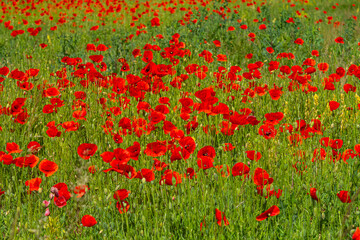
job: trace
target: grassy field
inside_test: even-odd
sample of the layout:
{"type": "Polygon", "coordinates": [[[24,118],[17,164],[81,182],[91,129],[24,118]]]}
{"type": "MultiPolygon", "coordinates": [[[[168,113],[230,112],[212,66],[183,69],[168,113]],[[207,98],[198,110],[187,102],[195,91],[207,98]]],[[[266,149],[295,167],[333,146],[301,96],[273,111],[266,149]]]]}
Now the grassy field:
{"type": "Polygon", "coordinates": [[[360,179],[360,104],[359,87],[360,73],[359,52],[360,48],[359,1],[270,1],[233,0],[229,1],[193,0],[150,1],[106,0],[55,0],[47,1],[1,1],[0,46],[0,236],[5,239],[360,239],[360,211],[359,207],[360,179]]]}

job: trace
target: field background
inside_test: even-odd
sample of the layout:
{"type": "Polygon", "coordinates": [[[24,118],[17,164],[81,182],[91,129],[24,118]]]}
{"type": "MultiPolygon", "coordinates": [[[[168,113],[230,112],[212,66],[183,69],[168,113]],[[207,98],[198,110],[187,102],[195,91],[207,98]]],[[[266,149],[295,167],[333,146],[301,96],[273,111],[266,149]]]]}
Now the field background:
{"type": "Polygon", "coordinates": [[[0,161],[0,204],[0,235],[5,239],[282,239],[349,239],[360,225],[359,192],[359,120],[360,98],[357,93],[360,74],[359,66],[359,2],[347,0],[339,1],[190,1],[65,1],[53,0],[49,1],[1,1],[0,50],[0,68],[7,67],[10,71],[0,83],[0,161]],[[163,120],[151,127],[151,113],[159,104],[159,98],[169,98],[167,120],[196,142],[196,150],[185,160],[170,161],[173,146],[179,147],[179,137],[166,134],[163,129],[163,120]],[[100,155],[118,148],[126,149],[135,143],[140,143],[141,149],[138,160],[129,159],[128,164],[138,171],[142,169],[152,169],[155,179],[151,181],[128,177],[115,171],[103,172],[111,167],[100,155]],[[140,72],[147,64],[141,56],[134,58],[133,50],[138,48],[143,56],[145,44],[157,45],[161,51],[152,50],[154,64],[172,65],[171,60],[162,57],[161,52],[175,43],[174,34],[186,52],[172,68],[174,73],[150,78],[140,72]],[[242,114],[241,109],[248,108],[259,123],[234,126],[232,135],[221,132],[224,122],[235,125],[222,114],[215,114],[214,108],[219,103],[227,104],[229,110],[242,114]],[[27,147],[30,141],[37,141],[43,147],[35,154],[41,161],[46,159],[58,164],[58,170],[47,178],[38,166],[26,167],[15,159],[29,154],[27,147]],[[208,87],[212,88],[218,100],[202,112],[193,108],[187,119],[183,120],[181,98],[191,98],[198,106],[202,102],[195,93],[208,87]],[[52,202],[49,206],[50,216],[45,216],[44,200],[49,200],[50,188],[58,183],[66,183],[72,196],[61,209],[52,202]],[[92,63],[102,77],[91,80],[85,88],[80,82],[88,77],[81,78],[73,75],[78,68],[65,62],[64,57],[81,59],[81,64],[92,63]],[[308,59],[313,59],[314,74],[298,73],[303,76],[308,75],[306,83],[301,84],[279,70],[281,66],[298,66],[304,70],[310,66],[302,64],[308,59]],[[268,140],[258,132],[266,120],[265,114],[282,112],[285,117],[277,124],[271,124],[278,132],[268,140]],[[134,129],[135,119],[144,118],[148,128],[137,134],[123,134],[118,122],[125,117],[131,119],[134,129]],[[151,85],[150,90],[143,90],[145,97],[135,98],[130,91],[129,74],[138,76],[151,85]],[[262,195],[258,193],[253,174],[257,168],[264,169],[274,181],[262,195]],[[206,146],[212,146],[216,153],[212,164],[218,168],[200,169],[198,151],[206,146]],[[130,206],[126,213],[119,213],[113,195],[119,188],[131,191],[126,200],[130,206]],[[20,113],[11,113],[12,105],[17,98],[27,98],[22,108],[29,116],[20,124],[16,119],[20,113]],[[220,82],[215,76],[223,66],[228,72],[233,65],[241,67],[236,81],[232,81],[223,76],[220,82]],[[87,160],[80,157],[77,151],[82,143],[97,144],[97,152],[87,160]],[[112,82],[102,85],[100,80],[109,79],[113,73],[125,80],[125,92],[117,93],[112,82]],[[166,152],[155,156],[145,151],[148,145],[157,141],[166,141],[166,152]],[[248,80],[243,75],[254,62],[263,62],[263,67],[258,67],[261,77],[248,80]],[[248,177],[232,175],[232,167],[240,161],[251,168],[248,177]],[[173,185],[159,183],[168,168],[180,174],[182,181],[175,185],[176,177],[170,179],[173,185]],[[15,160],[9,164],[4,163],[4,154],[8,155],[7,143],[17,143],[22,152],[10,154],[15,160]],[[279,206],[280,214],[258,222],[255,218],[274,205],[279,206]],[[204,79],[186,70],[190,63],[208,67],[204,79]],[[61,99],[64,105],[51,113],[43,113],[44,106],[50,104],[53,98],[61,99]],[[103,55],[107,69],[103,71],[90,59],[91,55],[103,55]],[[40,188],[30,193],[25,181],[41,177],[40,188]],[[82,227],[81,220],[84,215],[92,215],[98,223],[91,227],[82,227]],[[343,141],[341,148],[324,146],[322,138],[343,141]],[[61,123],[73,121],[79,124],[77,131],[66,132],[61,123]],[[180,74],[189,75],[179,89],[170,83],[180,74]],[[81,197],[77,198],[73,188],[84,184],[90,189],[81,197]],[[50,137],[47,131],[52,120],[61,135],[57,137],[50,137]],[[109,49],[95,52],[87,49],[88,44],[103,44],[109,49]],[[337,195],[341,191],[348,191],[352,203],[343,203],[337,195]],[[215,208],[225,214],[229,224],[222,221],[220,227],[216,218],[215,208]],[[275,86],[282,89],[281,97],[275,101],[269,93],[275,86]],[[257,161],[249,159],[246,152],[251,150],[261,153],[262,157],[257,161]],[[76,119],[73,112],[86,108],[86,120],[76,119]],[[165,168],[157,171],[153,165],[155,158],[169,165],[165,168]],[[210,51],[215,61],[209,62],[199,56],[205,50],[210,51]],[[321,161],[313,152],[321,147],[327,154],[321,161]],[[74,92],[86,92],[86,98],[76,103],[74,92]],[[10,76],[15,69],[28,74],[19,79],[10,76]],[[33,88],[26,90],[19,88],[19,82],[33,83],[33,88]],[[43,95],[51,87],[60,91],[56,96],[43,95]],[[319,201],[314,200],[310,195],[310,188],[316,188],[319,201]],[[267,196],[269,189],[276,191],[282,190],[281,196],[267,196]],[[323,72],[319,70],[318,63],[328,63],[329,69],[323,72]],[[279,58],[280,53],[292,53],[295,59],[279,58]],[[329,101],[337,101],[340,107],[334,110],[329,108],[329,101]],[[196,177],[191,179],[186,173],[189,168],[195,169],[196,177]],[[269,71],[268,66],[273,61],[279,62],[278,68],[269,71]],[[341,66],[345,71],[345,75],[336,79],[337,70],[341,66]],[[144,110],[138,108],[140,101],[149,103],[149,108],[144,110]],[[224,151],[225,143],[231,143],[235,148],[231,151],[224,151]],[[321,129],[315,129],[313,118],[321,121],[321,129]],[[38,69],[36,76],[29,77],[29,69],[38,69]],[[156,80],[165,86],[160,90],[152,83],[156,80]],[[130,71],[122,71],[124,60],[128,63],[130,71]],[[115,143],[114,134],[122,138],[122,143],[115,143]],[[326,89],[327,82],[333,82],[333,89],[326,89]],[[226,62],[219,59],[218,54],[226,55],[226,62]],[[351,84],[351,91],[345,91],[345,84],[351,84]],[[89,173],[89,166],[94,166],[96,173],[89,173]],[[73,83],[64,87],[64,78],[73,83]],[[300,38],[304,41],[301,45],[293,42],[300,38]],[[114,113],[114,107],[119,107],[121,114],[114,113]],[[25,30],[22,34],[14,34],[14,30],[25,30]],[[343,37],[343,43],[335,42],[338,37],[343,37]],[[312,55],[312,50],[318,50],[319,56],[312,55]],[[304,120],[306,124],[299,128],[299,121],[304,120]],[[293,125],[292,133],[284,128],[293,125]],[[221,41],[221,47],[214,44],[215,40],[221,41]],[[259,29],[260,24],[266,24],[266,29],[259,29]],[[268,46],[274,50],[273,54],[267,51],[268,46]],[[120,101],[129,100],[127,107],[120,101]],[[157,16],[159,24],[152,23],[157,16]],[[105,130],[113,122],[113,128],[105,130]],[[251,41],[250,33],[256,34],[251,41]]]}

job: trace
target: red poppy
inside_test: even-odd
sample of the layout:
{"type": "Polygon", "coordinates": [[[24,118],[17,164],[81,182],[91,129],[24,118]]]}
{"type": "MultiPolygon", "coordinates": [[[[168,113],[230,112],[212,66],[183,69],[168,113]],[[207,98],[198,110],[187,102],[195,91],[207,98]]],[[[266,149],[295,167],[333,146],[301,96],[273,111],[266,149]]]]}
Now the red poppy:
{"type": "Polygon", "coordinates": [[[93,55],[89,56],[90,59],[95,62],[98,63],[102,62],[104,57],[103,55],[93,55]]]}
{"type": "Polygon", "coordinates": [[[175,179],[175,186],[177,186],[177,184],[182,183],[182,181],[181,174],[180,174],[177,172],[173,171],[169,169],[164,172],[164,173],[161,177],[159,184],[162,185],[165,183],[167,185],[174,185],[173,179],[174,181],[175,179]]]}
{"type": "Polygon", "coordinates": [[[81,198],[90,188],[86,185],[78,185],[80,186],[76,186],[74,190],[73,189],[74,192],[77,196],[77,198],[81,198]]]}
{"type": "Polygon", "coordinates": [[[226,62],[227,60],[227,56],[223,54],[218,54],[217,57],[217,61],[222,62],[226,62]]]}
{"type": "Polygon", "coordinates": [[[158,141],[151,143],[147,144],[147,146],[145,150],[144,151],[145,154],[149,156],[155,157],[159,157],[160,156],[165,155],[165,154],[167,150],[166,142],[164,141],[158,141]]]}
{"type": "Polygon", "coordinates": [[[341,104],[335,101],[330,101],[329,104],[330,110],[333,111],[339,108],[340,105],[341,104]]]}
{"type": "Polygon", "coordinates": [[[266,49],[268,53],[272,54],[274,51],[275,50],[271,47],[267,47],[266,49]]]}
{"type": "Polygon", "coordinates": [[[259,30],[265,30],[267,28],[265,24],[261,24],[260,26],[259,24],[259,30]]]}
{"type": "Polygon", "coordinates": [[[343,140],[339,139],[330,139],[329,144],[330,147],[334,149],[340,149],[343,145],[343,140]]]}
{"type": "Polygon", "coordinates": [[[335,40],[336,43],[344,44],[344,39],[341,37],[337,37],[335,40]]]}
{"type": "Polygon", "coordinates": [[[162,162],[155,158],[154,161],[152,169],[156,170],[157,171],[161,171],[169,165],[164,162],[162,162]]]}
{"type": "Polygon", "coordinates": [[[338,198],[342,201],[340,202],[347,203],[351,203],[351,199],[348,191],[339,191],[341,192],[337,193],[338,198]]]}
{"type": "Polygon", "coordinates": [[[38,142],[34,141],[31,141],[27,146],[28,152],[33,153],[33,154],[39,152],[42,147],[41,146],[38,142]]]}
{"type": "Polygon", "coordinates": [[[21,153],[22,151],[19,147],[19,145],[14,142],[10,143],[7,143],[6,145],[6,149],[8,152],[8,154],[17,153],[21,153]]]}
{"type": "Polygon", "coordinates": [[[39,161],[39,158],[37,156],[33,155],[27,155],[26,157],[25,155],[24,162],[24,167],[28,167],[33,168],[36,166],[39,161]]]}
{"type": "Polygon", "coordinates": [[[360,231],[359,227],[357,227],[355,232],[354,233],[352,237],[352,240],[360,240],[360,231]]]}
{"type": "Polygon", "coordinates": [[[77,150],[78,155],[82,158],[86,160],[90,159],[90,157],[94,155],[98,148],[96,144],[84,143],[80,145],[79,146],[77,150]]]}
{"type": "Polygon", "coordinates": [[[128,197],[130,192],[132,192],[125,189],[120,189],[116,191],[115,192],[113,196],[114,199],[120,201],[122,201],[128,197]]]}
{"type": "Polygon", "coordinates": [[[29,187],[28,193],[31,193],[33,191],[39,191],[40,185],[42,181],[42,179],[40,178],[33,178],[35,179],[27,180],[25,183],[25,185],[29,187]]]}
{"type": "Polygon", "coordinates": [[[153,59],[153,52],[148,50],[144,51],[144,52],[142,60],[143,61],[147,63],[151,62],[153,59]]]}
{"type": "Polygon", "coordinates": [[[223,148],[224,151],[233,151],[231,150],[235,149],[235,145],[234,147],[231,143],[225,143],[225,146],[223,148]]]}
{"type": "Polygon", "coordinates": [[[93,165],[89,167],[88,170],[90,173],[95,174],[96,170],[95,166],[93,165]]]}
{"type": "Polygon", "coordinates": [[[197,164],[200,170],[201,169],[205,170],[211,168],[213,168],[214,167],[213,162],[214,164],[214,159],[210,157],[205,156],[201,156],[199,159],[198,157],[197,164]]]}
{"type": "Polygon", "coordinates": [[[269,113],[265,114],[266,121],[264,121],[264,124],[269,124],[276,125],[284,118],[284,114],[281,112],[277,112],[275,113],[269,113]]]}
{"type": "Polygon", "coordinates": [[[151,20],[151,25],[152,27],[159,26],[160,26],[160,21],[158,17],[156,17],[151,20]]]}
{"type": "Polygon", "coordinates": [[[215,158],[216,154],[215,149],[211,146],[206,146],[202,148],[198,151],[197,158],[200,158],[204,156],[206,157],[215,158]]]}
{"type": "Polygon", "coordinates": [[[240,162],[238,163],[237,163],[233,166],[232,171],[232,176],[244,176],[245,179],[249,174],[250,170],[250,168],[245,164],[240,162]]]}
{"type": "Polygon", "coordinates": [[[275,138],[275,137],[277,133],[277,131],[272,124],[265,124],[261,126],[260,127],[258,131],[259,135],[263,136],[266,139],[275,138]]]}
{"type": "Polygon", "coordinates": [[[124,200],[116,203],[116,207],[118,210],[120,214],[126,213],[129,209],[130,206],[128,202],[124,200]]]}
{"type": "Polygon", "coordinates": [[[273,178],[270,178],[268,172],[267,174],[266,170],[260,168],[256,168],[254,174],[253,180],[256,185],[262,187],[268,184],[270,185],[273,181],[273,178]]]}
{"type": "Polygon", "coordinates": [[[85,227],[91,227],[97,224],[97,222],[96,220],[93,216],[89,215],[84,215],[81,220],[82,225],[85,227]]]}
{"type": "Polygon", "coordinates": [[[54,189],[52,192],[54,191],[55,196],[54,199],[54,204],[60,208],[64,207],[67,203],[67,202],[71,197],[71,195],[69,191],[68,192],[68,188],[67,184],[63,183],[58,183],[53,186],[52,189],[54,189]]]}
{"type": "Polygon", "coordinates": [[[329,69],[329,64],[327,63],[319,63],[318,65],[318,69],[324,73],[329,69]]]}
{"type": "Polygon", "coordinates": [[[134,49],[132,53],[133,57],[136,58],[143,55],[141,55],[141,50],[139,49],[134,49]]]}
{"type": "Polygon", "coordinates": [[[39,170],[44,173],[46,177],[48,177],[54,174],[58,169],[58,165],[54,162],[50,161],[46,159],[45,159],[41,161],[39,165],[39,170]]]}
{"type": "Polygon", "coordinates": [[[96,48],[97,51],[105,51],[109,48],[107,46],[103,44],[99,44],[96,48]]]}
{"type": "Polygon", "coordinates": [[[155,180],[155,175],[153,171],[154,170],[148,169],[146,169],[144,168],[137,172],[135,179],[136,178],[141,179],[145,179],[146,182],[150,182],[154,180],[155,180]]]}
{"type": "Polygon", "coordinates": [[[6,191],[2,191],[0,188],[0,196],[6,193],[4,192],[6,191]]]}
{"type": "Polygon", "coordinates": [[[234,31],[235,29],[235,27],[231,26],[229,26],[227,31],[234,31]]]}
{"type": "Polygon", "coordinates": [[[258,216],[256,218],[257,221],[262,221],[266,219],[271,216],[275,216],[279,214],[280,214],[280,209],[275,205],[271,207],[267,210],[258,216]]]}
{"type": "Polygon", "coordinates": [[[213,42],[216,47],[221,47],[221,42],[218,40],[214,40],[213,42]]]}
{"type": "Polygon", "coordinates": [[[217,223],[220,227],[222,225],[222,221],[224,222],[224,226],[230,225],[229,224],[229,222],[226,217],[224,212],[222,212],[218,209],[216,207],[215,211],[215,215],[217,222],[217,223]]]}
{"type": "Polygon", "coordinates": [[[310,188],[310,195],[312,198],[313,199],[317,201],[319,201],[319,200],[316,194],[317,190],[316,188],[310,188]]]}
{"type": "Polygon", "coordinates": [[[299,45],[303,45],[304,41],[300,38],[297,38],[294,42],[294,43],[299,45]]]}
{"type": "Polygon", "coordinates": [[[255,150],[248,150],[250,151],[246,151],[247,157],[251,160],[255,160],[256,162],[260,159],[261,159],[262,156],[260,152],[256,152],[256,153],[255,155],[255,150]]]}

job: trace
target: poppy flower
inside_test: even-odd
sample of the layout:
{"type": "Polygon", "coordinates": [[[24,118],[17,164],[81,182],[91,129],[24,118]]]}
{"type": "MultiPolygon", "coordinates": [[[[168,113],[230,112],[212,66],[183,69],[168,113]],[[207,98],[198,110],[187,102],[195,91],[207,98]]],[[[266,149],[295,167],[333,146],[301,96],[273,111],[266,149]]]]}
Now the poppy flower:
{"type": "Polygon", "coordinates": [[[202,148],[198,151],[197,158],[200,158],[204,156],[206,157],[215,158],[216,154],[215,149],[211,146],[206,146],[202,148]]]}
{"type": "Polygon", "coordinates": [[[262,156],[260,152],[256,152],[256,153],[255,155],[255,150],[251,150],[244,152],[246,153],[248,158],[251,160],[255,160],[256,162],[260,159],[261,159],[262,156]]]}
{"type": "Polygon", "coordinates": [[[235,27],[231,26],[229,26],[227,30],[228,31],[234,31],[235,29],[235,27]]]}
{"type": "Polygon", "coordinates": [[[58,169],[58,165],[54,162],[50,161],[46,159],[42,160],[39,165],[39,170],[44,173],[46,177],[48,177],[54,174],[58,169]]]}
{"type": "Polygon", "coordinates": [[[89,56],[90,59],[95,62],[98,63],[102,62],[104,57],[103,55],[93,55],[89,56]]]}
{"type": "Polygon", "coordinates": [[[39,158],[37,156],[33,155],[27,155],[26,157],[25,155],[24,162],[24,167],[28,167],[33,168],[36,166],[39,161],[39,158]]]}
{"type": "Polygon", "coordinates": [[[222,221],[224,222],[224,226],[230,225],[229,224],[229,222],[226,217],[224,212],[222,212],[218,209],[216,207],[215,211],[215,215],[217,222],[217,223],[220,227],[222,225],[222,221]]]}
{"type": "Polygon", "coordinates": [[[329,146],[334,149],[340,149],[343,145],[343,140],[339,139],[331,139],[329,143],[329,146]]]}
{"type": "Polygon", "coordinates": [[[78,147],[77,152],[80,157],[86,160],[90,159],[90,157],[94,155],[98,148],[96,144],[84,143],[78,147]]]}
{"type": "Polygon", "coordinates": [[[80,186],[76,186],[74,190],[74,193],[77,194],[77,198],[81,198],[90,188],[86,185],[78,185],[80,186]]]}
{"type": "Polygon", "coordinates": [[[218,54],[217,57],[217,61],[222,62],[226,62],[227,60],[227,56],[224,54],[218,54]]]}
{"type": "Polygon", "coordinates": [[[201,156],[199,159],[198,157],[197,164],[200,170],[201,169],[206,170],[206,169],[213,168],[214,166],[213,164],[214,160],[213,158],[205,156],[201,156]]]}
{"type": "Polygon", "coordinates": [[[341,104],[335,101],[330,101],[329,104],[330,110],[333,111],[339,108],[340,105],[341,104]]]}
{"type": "Polygon", "coordinates": [[[6,191],[2,191],[0,188],[0,196],[6,193],[4,192],[6,191]]]}
{"type": "Polygon", "coordinates": [[[118,210],[120,214],[126,213],[129,209],[130,208],[130,204],[127,201],[123,200],[125,201],[121,201],[116,203],[116,207],[118,210]]]}
{"type": "Polygon", "coordinates": [[[203,220],[200,224],[200,231],[202,231],[203,226],[205,229],[206,225],[205,218],[207,216],[204,216],[203,220]]]}
{"type": "Polygon", "coordinates": [[[271,216],[275,216],[279,214],[280,214],[280,209],[275,205],[271,207],[267,210],[258,216],[256,218],[257,221],[262,221],[266,219],[271,216]]]}
{"type": "Polygon", "coordinates": [[[19,145],[14,142],[10,143],[7,143],[6,145],[6,149],[8,152],[8,154],[17,153],[21,153],[22,151],[19,147],[19,145]]]}
{"type": "Polygon", "coordinates": [[[235,149],[235,145],[234,147],[231,143],[225,143],[225,146],[223,148],[224,151],[233,151],[231,150],[235,149]]]}
{"type": "Polygon", "coordinates": [[[25,183],[25,185],[29,187],[28,193],[30,194],[33,191],[39,191],[40,185],[42,181],[42,179],[40,178],[33,178],[35,179],[27,180],[25,183]]]}
{"type": "Polygon", "coordinates": [[[324,73],[327,71],[328,71],[329,67],[329,64],[327,63],[319,63],[318,65],[318,69],[324,73]]]}
{"type": "Polygon", "coordinates": [[[82,225],[85,227],[91,227],[97,224],[97,222],[96,220],[93,216],[89,215],[84,215],[81,220],[82,225]]]}
{"type": "Polygon", "coordinates": [[[352,237],[352,240],[360,240],[360,231],[359,227],[357,227],[355,232],[354,233],[352,237]]]}
{"type": "Polygon", "coordinates": [[[28,152],[33,153],[33,154],[38,152],[42,148],[40,144],[39,143],[35,141],[31,141],[27,146],[28,152]]]}
{"type": "Polygon", "coordinates": [[[67,203],[67,201],[71,198],[71,194],[68,190],[68,187],[66,183],[57,183],[59,184],[55,184],[51,189],[52,194],[54,194],[55,195],[54,200],[54,204],[60,208],[64,207],[67,203]]]}
{"type": "Polygon", "coordinates": [[[166,143],[162,141],[156,141],[158,142],[149,143],[144,151],[145,154],[149,156],[155,157],[159,157],[160,156],[165,155],[165,154],[167,150],[166,143]]]}
{"type": "Polygon", "coordinates": [[[243,174],[245,179],[249,174],[250,170],[250,169],[246,164],[240,162],[238,163],[237,163],[233,166],[232,171],[232,176],[243,176],[243,174]]]}
{"type": "Polygon", "coordinates": [[[319,201],[319,200],[316,194],[317,190],[316,188],[310,188],[310,195],[312,198],[313,199],[317,201],[319,201]]]}
{"type": "Polygon", "coordinates": [[[265,124],[261,126],[260,127],[258,131],[259,135],[263,136],[266,139],[275,138],[275,137],[277,133],[277,131],[272,124],[265,124]]]}
{"type": "Polygon", "coordinates": [[[294,42],[294,43],[299,45],[303,45],[304,42],[305,41],[300,38],[297,38],[294,42]]]}
{"type": "Polygon", "coordinates": [[[275,50],[271,47],[267,47],[266,49],[268,53],[272,54],[274,51],[275,50]]]}
{"type": "Polygon", "coordinates": [[[89,167],[88,170],[90,173],[95,174],[96,170],[95,166],[93,165],[89,167]]]}
{"type": "Polygon", "coordinates": [[[120,189],[116,191],[115,192],[113,196],[114,199],[120,201],[124,200],[125,199],[129,196],[130,191],[129,191],[125,189],[120,189]]]}
{"type": "Polygon", "coordinates": [[[221,42],[218,40],[214,40],[213,42],[216,47],[221,47],[221,42]]]}
{"type": "Polygon", "coordinates": [[[269,185],[273,182],[273,178],[270,178],[268,172],[267,174],[266,170],[260,168],[256,168],[254,174],[253,180],[256,185],[262,187],[266,185],[266,184],[270,184],[269,185]]]}
{"type": "Polygon", "coordinates": [[[181,173],[180,175],[178,172],[173,171],[169,169],[164,172],[164,173],[161,177],[159,184],[162,185],[165,183],[167,185],[174,185],[174,181],[172,180],[175,180],[175,186],[176,186],[180,183],[182,183],[181,173]]]}
{"type": "Polygon", "coordinates": [[[351,199],[348,191],[339,191],[341,192],[337,193],[338,198],[342,201],[340,202],[347,203],[351,203],[351,199]]]}
{"type": "Polygon", "coordinates": [[[341,37],[337,37],[335,40],[336,43],[344,44],[344,39],[341,37]]]}
{"type": "Polygon", "coordinates": [[[159,26],[160,26],[160,21],[158,17],[156,17],[151,20],[151,25],[152,27],[159,26]]]}

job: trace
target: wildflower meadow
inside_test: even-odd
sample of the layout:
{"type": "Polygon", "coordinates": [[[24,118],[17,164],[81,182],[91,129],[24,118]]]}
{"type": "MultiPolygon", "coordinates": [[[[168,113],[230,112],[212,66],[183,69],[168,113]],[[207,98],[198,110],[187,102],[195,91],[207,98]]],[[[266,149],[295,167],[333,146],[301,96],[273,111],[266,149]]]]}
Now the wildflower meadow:
{"type": "Polygon", "coordinates": [[[359,0],[119,0],[1,0],[0,11],[0,239],[355,239],[360,240],[360,27],[359,0]]]}

